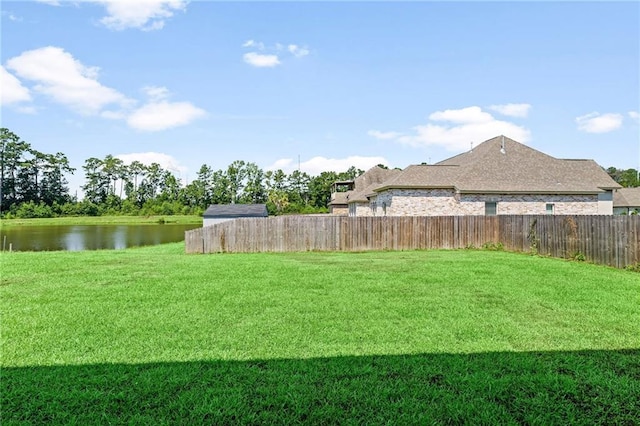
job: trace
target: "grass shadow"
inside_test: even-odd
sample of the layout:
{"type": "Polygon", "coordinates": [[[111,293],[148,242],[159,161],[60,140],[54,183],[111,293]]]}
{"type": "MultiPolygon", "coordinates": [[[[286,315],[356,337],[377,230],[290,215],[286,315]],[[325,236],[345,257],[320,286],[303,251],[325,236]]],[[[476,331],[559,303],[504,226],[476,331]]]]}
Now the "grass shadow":
{"type": "Polygon", "coordinates": [[[640,350],[593,350],[568,352],[506,352],[471,354],[440,354],[353,356],[323,358],[238,361],[205,361],[168,363],[14,367],[2,368],[2,425],[25,424],[384,424],[636,424],[640,418],[640,350]]]}

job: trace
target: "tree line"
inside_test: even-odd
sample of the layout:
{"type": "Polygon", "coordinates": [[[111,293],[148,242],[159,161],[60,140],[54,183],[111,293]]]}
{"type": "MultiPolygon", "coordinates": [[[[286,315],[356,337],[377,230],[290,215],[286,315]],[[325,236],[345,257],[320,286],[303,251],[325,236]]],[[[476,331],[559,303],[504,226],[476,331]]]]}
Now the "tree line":
{"type": "Polygon", "coordinates": [[[638,174],[638,170],[634,169],[620,169],[613,167],[606,168],[606,172],[619,184],[624,187],[640,187],[640,177],[638,174]]]}
{"type": "MultiPolygon", "coordinates": [[[[52,217],[70,215],[144,215],[201,214],[211,204],[236,204],[265,203],[270,214],[317,213],[327,212],[333,182],[354,179],[364,171],[353,167],[342,173],[327,171],[315,176],[296,170],[288,174],[280,170],[264,171],[255,163],[236,160],[223,169],[216,170],[205,164],[200,167],[194,180],[184,185],[175,174],[156,163],[146,165],[136,160],[128,164],[111,154],[101,158],[93,157],[86,159],[82,168],[85,178],[83,200],[69,194],[67,175],[76,172],[70,165],[66,155],[60,152],[52,154],[38,151],[7,128],[0,128],[0,215],[5,218],[52,217]]],[[[616,182],[625,187],[640,187],[637,170],[611,167],[605,170],[616,182]]]]}
{"type": "Polygon", "coordinates": [[[215,170],[205,163],[200,167],[194,180],[184,185],[173,172],[156,163],[146,165],[136,160],[128,164],[111,154],[101,158],[93,157],[86,159],[82,168],[85,178],[83,186],[84,198],[80,200],[69,194],[67,175],[77,171],[69,165],[67,157],[63,153],[50,154],[39,152],[8,129],[2,128],[0,132],[1,191],[0,196],[0,212],[4,218],[52,217],[70,215],[144,215],[201,214],[211,204],[246,203],[265,203],[270,214],[315,213],[327,212],[333,183],[339,180],[351,180],[362,174],[362,170],[352,167],[343,173],[323,172],[316,176],[297,170],[287,174],[281,170],[264,171],[255,163],[236,160],[223,169],[215,170]]]}

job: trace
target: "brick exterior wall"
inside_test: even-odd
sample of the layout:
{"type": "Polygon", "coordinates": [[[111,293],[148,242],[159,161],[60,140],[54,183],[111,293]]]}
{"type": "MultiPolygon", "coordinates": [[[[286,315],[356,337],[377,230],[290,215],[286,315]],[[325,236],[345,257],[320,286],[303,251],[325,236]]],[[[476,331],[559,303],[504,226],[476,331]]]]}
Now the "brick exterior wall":
{"type": "Polygon", "coordinates": [[[457,194],[451,189],[391,189],[383,192],[372,198],[372,203],[355,203],[355,216],[435,216],[470,215],[485,215],[485,202],[497,202],[497,215],[507,215],[546,214],[546,204],[553,204],[553,213],[557,215],[593,215],[602,214],[598,208],[598,195],[524,195],[502,194],[457,194]]]}

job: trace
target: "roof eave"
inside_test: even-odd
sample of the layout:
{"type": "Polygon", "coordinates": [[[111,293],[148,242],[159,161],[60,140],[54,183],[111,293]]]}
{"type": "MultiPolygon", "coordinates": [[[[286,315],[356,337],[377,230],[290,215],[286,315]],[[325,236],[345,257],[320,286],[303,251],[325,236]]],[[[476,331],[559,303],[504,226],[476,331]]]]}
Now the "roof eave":
{"type": "Polygon", "coordinates": [[[373,191],[377,192],[381,192],[385,190],[392,189],[452,189],[456,190],[456,187],[452,185],[389,185],[374,189],[373,191]]]}
{"type": "Polygon", "coordinates": [[[546,194],[544,195],[552,194],[575,195],[597,195],[602,193],[605,191],[579,191],[557,190],[552,191],[550,190],[499,190],[473,189],[461,189],[456,192],[463,194],[512,194],[525,195],[532,194],[539,195],[546,194]]]}

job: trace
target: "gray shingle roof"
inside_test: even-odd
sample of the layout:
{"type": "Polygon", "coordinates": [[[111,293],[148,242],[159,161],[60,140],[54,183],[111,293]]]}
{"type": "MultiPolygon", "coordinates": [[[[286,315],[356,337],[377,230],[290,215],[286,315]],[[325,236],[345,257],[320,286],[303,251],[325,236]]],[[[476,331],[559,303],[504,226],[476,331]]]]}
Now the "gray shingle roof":
{"type": "Polygon", "coordinates": [[[253,217],[267,217],[268,215],[267,209],[265,204],[216,204],[209,206],[202,216],[205,218],[230,218],[253,217]]]}
{"type": "Polygon", "coordinates": [[[455,156],[433,165],[422,165],[410,166],[399,175],[376,187],[375,191],[393,188],[455,188],[458,192],[483,193],[599,193],[606,189],[621,188],[594,160],[569,160],[557,159],[506,137],[498,136],[482,143],[472,150],[455,156]]]}
{"type": "Polygon", "coordinates": [[[635,188],[622,188],[617,190],[613,192],[613,207],[640,207],[640,186],[635,188]]]}
{"type": "Polygon", "coordinates": [[[355,179],[354,184],[354,190],[346,193],[346,202],[368,202],[367,195],[373,192],[374,188],[379,186],[383,182],[392,178],[400,174],[402,170],[392,169],[385,169],[375,166],[355,179]]]}
{"type": "Polygon", "coordinates": [[[346,205],[348,202],[347,197],[349,192],[353,191],[349,191],[347,192],[337,192],[332,194],[332,199],[329,204],[330,205],[346,205]]]}

